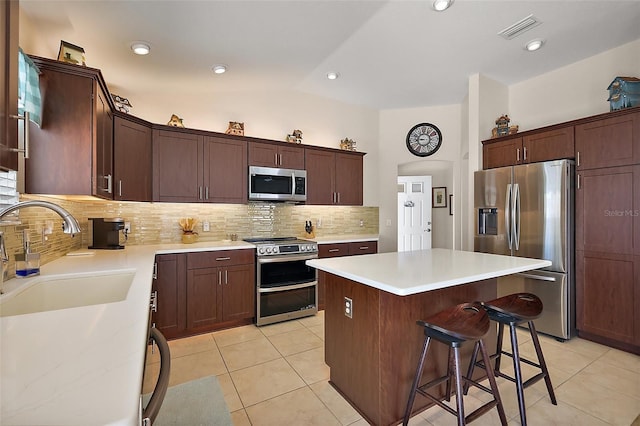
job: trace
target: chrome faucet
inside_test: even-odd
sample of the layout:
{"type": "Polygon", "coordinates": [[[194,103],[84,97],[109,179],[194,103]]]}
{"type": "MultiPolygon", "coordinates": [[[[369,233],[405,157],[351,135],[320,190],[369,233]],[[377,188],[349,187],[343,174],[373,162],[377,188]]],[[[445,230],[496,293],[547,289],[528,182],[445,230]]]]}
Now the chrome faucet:
{"type": "MultiPolygon", "coordinates": [[[[55,212],[63,218],[63,233],[74,235],[81,232],[79,223],[69,212],[60,206],[51,202],[39,200],[22,201],[18,203],[0,210],[0,221],[6,215],[17,210],[27,207],[40,207],[47,208],[55,212]]],[[[0,232],[0,262],[2,265],[2,271],[0,274],[0,294],[2,291],[2,286],[7,275],[7,269],[9,260],[6,251],[3,232],[0,232]]]]}

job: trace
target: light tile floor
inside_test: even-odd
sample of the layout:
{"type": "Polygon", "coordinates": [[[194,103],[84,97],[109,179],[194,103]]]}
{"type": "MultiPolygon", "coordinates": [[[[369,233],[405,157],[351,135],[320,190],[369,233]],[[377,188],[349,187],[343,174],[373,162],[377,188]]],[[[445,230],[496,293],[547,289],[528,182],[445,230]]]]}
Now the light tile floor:
{"type": "MultiPolygon", "coordinates": [[[[210,375],[217,376],[235,425],[344,425],[363,426],[367,423],[328,383],[329,369],[324,362],[324,312],[315,316],[262,327],[247,326],[171,341],[172,364],[170,386],[210,375]]],[[[542,425],[630,425],[640,413],[640,357],[578,338],[562,343],[544,336],[539,336],[558,402],[557,406],[551,405],[543,380],[525,390],[528,425],[542,425]]],[[[414,426],[451,425],[456,423],[455,418],[437,406],[412,417],[410,424],[414,426]]],[[[498,384],[510,425],[520,425],[514,384],[498,377],[498,384]]],[[[465,409],[470,412],[489,396],[473,388],[465,400],[465,409]]],[[[536,359],[528,333],[518,331],[520,353],[536,359]]],[[[479,426],[500,424],[495,409],[473,422],[479,426]]],[[[148,355],[147,378],[157,377],[158,359],[157,353],[148,355]]],[[[153,387],[153,378],[145,383],[145,393],[153,387]]],[[[531,376],[532,368],[524,365],[525,378],[531,376]]]]}

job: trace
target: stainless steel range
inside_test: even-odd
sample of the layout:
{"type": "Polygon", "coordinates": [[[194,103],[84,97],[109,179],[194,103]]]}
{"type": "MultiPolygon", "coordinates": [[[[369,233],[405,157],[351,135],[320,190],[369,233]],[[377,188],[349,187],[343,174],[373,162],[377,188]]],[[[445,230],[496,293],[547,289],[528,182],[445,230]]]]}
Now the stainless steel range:
{"type": "Polygon", "coordinates": [[[281,238],[250,238],[243,240],[256,245],[256,285],[257,297],[256,324],[259,326],[292,319],[313,315],[317,314],[317,269],[306,266],[306,260],[317,258],[318,254],[317,244],[311,241],[301,240],[294,237],[283,237],[281,238]]]}

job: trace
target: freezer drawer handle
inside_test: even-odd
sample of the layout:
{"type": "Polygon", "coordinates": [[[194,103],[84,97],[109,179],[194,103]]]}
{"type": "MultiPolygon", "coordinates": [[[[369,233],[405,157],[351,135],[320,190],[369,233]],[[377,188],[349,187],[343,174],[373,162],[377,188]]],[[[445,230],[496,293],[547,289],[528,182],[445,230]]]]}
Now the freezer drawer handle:
{"type": "Polygon", "coordinates": [[[544,281],[555,282],[556,278],[555,277],[545,276],[523,273],[518,273],[515,275],[521,276],[525,278],[529,278],[531,279],[544,281]]]}

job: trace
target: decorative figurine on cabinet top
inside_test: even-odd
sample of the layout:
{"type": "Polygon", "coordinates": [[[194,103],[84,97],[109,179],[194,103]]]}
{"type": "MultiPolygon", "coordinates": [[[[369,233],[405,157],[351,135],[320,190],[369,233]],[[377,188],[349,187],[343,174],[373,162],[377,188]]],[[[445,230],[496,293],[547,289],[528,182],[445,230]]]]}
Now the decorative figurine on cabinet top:
{"type": "Polygon", "coordinates": [[[230,121],[228,127],[228,128],[225,133],[227,134],[240,136],[244,136],[244,123],[242,122],[234,122],[230,121]]]}
{"type": "Polygon", "coordinates": [[[128,99],[115,94],[112,94],[112,99],[113,99],[116,110],[125,113],[129,113],[132,106],[128,99]]]}
{"type": "Polygon", "coordinates": [[[183,119],[174,114],[173,113],[168,123],[166,124],[169,126],[177,127],[181,127],[184,128],[183,119]]]}
{"type": "Polygon", "coordinates": [[[510,119],[507,114],[499,117],[495,122],[497,126],[492,129],[492,138],[508,135],[516,134],[519,130],[519,126],[515,125],[509,126],[510,119]]]}
{"type": "Polygon", "coordinates": [[[288,142],[295,143],[299,144],[302,143],[302,131],[297,129],[292,132],[292,134],[287,134],[286,141],[288,142]]]}
{"type": "Polygon", "coordinates": [[[610,111],[618,110],[640,105],[640,79],[635,77],[622,77],[618,76],[610,84],[607,89],[609,92],[610,111]]]}
{"type": "Polygon", "coordinates": [[[344,139],[340,141],[340,150],[356,151],[356,142],[351,139],[347,138],[344,139]]]}

